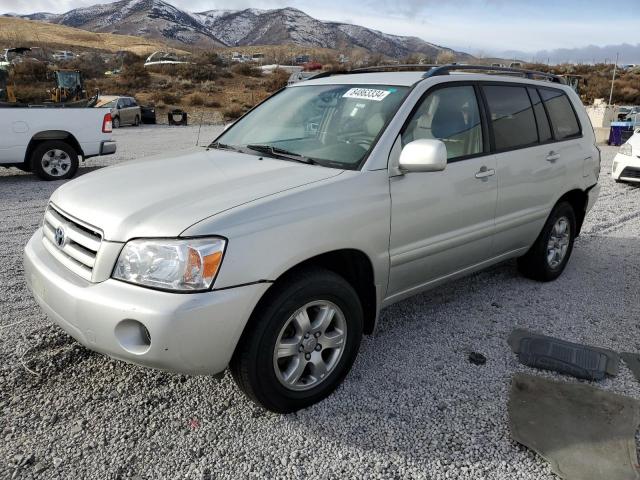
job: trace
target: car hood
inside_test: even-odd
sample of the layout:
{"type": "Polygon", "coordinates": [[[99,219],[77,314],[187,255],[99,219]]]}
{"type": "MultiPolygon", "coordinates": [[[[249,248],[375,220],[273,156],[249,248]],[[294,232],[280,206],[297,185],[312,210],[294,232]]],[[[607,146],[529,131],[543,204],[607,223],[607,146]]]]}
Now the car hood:
{"type": "Polygon", "coordinates": [[[198,149],[187,154],[176,156],[154,157],[124,163],[83,175],[57,189],[51,197],[51,202],[69,215],[101,229],[106,240],[123,241],[140,237],[175,237],[195,223],[219,213],[264,197],[339,175],[343,170],[310,165],[226,151],[198,149]]]}

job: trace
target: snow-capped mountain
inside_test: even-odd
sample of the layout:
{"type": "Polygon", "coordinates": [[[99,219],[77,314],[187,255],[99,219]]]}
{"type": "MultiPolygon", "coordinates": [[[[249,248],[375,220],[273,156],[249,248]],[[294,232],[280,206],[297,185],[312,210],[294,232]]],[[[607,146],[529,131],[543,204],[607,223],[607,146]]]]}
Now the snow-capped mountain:
{"type": "MultiPolygon", "coordinates": [[[[402,57],[412,53],[420,53],[434,57],[441,52],[450,50],[415,37],[406,37],[386,34],[379,31],[356,25],[318,20],[295,8],[284,8],[268,10],[251,9],[235,10],[215,10],[193,13],[177,8],[161,0],[121,0],[113,3],[75,9],[63,14],[57,15],[43,12],[20,16],[24,18],[62,24],[91,31],[135,35],[164,40],[171,40],[194,46],[236,46],[293,44],[309,47],[322,47],[336,49],[346,49],[357,47],[392,57],[402,57]]],[[[460,58],[470,57],[462,52],[453,52],[460,58]]]]}

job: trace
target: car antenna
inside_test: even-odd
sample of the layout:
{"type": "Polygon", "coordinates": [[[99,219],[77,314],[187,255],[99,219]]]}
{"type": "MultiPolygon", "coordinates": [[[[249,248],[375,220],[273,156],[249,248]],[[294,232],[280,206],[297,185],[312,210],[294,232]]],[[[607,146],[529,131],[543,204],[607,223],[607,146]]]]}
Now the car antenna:
{"type": "Polygon", "coordinates": [[[202,124],[203,122],[204,110],[202,110],[201,113],[201,117],[200,119],[198,133],[196,143],[196,147],[199,146],[199,141],[202,124]]]}

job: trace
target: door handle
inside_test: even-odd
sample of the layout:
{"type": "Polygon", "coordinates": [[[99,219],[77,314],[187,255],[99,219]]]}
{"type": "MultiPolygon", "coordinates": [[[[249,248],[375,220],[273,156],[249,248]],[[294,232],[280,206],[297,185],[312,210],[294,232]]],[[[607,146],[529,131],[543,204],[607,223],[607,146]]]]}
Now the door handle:
{"type": "Polygon", "coordinates": [[[485,166],[482,166],[479,171],[475,174],[475,178],[480,179],[485,179],[496,174],[494,169],[489,169],[485,166]]]}
{"type": "Polygon", "coordinates": [[[549,152],[546,158],[546,160],[553,163],[553,162],[557,161],[560,157],[560,155],[554,151],[550,151],[552,152],[549,152]]]}

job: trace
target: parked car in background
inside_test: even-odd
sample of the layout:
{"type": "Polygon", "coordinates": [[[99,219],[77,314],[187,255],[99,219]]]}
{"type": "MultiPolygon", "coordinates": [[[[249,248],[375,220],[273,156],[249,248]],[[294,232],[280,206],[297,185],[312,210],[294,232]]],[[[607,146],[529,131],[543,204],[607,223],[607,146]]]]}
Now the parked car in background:
{"type": "Polygon", "coordinates": [[[151,105],[147,106],[140,106],[141,112],[141,120],[143,124],[156,124],[156,113],[155,106],[151,105]]]}
{"type": "Polygon", "coordinates": [[[640,128],[638,128],[630,138],[620,148],[613,161],[612,168],[612,178],[617,182],[623,182],[640,183],[640,128]]]}
{"type": "Polygon", "coordinates": [[[142,111],[135,98],[126,96],[100,96],[94,108],[109,108],[111,112],[113,128],[118,128],[125,125],[130,125],[137,126],[141,123],[142,115],[142,111]]]}
{"type": "Polygon", "coordinates": [[[87,108],[58,108],[50,107],[12,108],[0,108],[0,166],[15,166],[23,170],[32,172],[45,180],[61,180],[73,177],[78,169],[79,162],[95,156],[113,154],[116,150],[116,145],[111,138],[111,112],[87,108]]]}
{"type": "Polygon", "coordinates": [[[52,58],[55,60],[60,61],[64,61],[73,60],[76,56],[73,52],[67,51],[57,51],[52,54],[52,58]]]}
{"type": "Polygon", "coordinates": [[[229,366],[236,383],[253,401],[275,412],[292,412],[327,397],[344,380],[357,355],[363,333],[373,333],[381,308],[447,282],[515,257],[521,274],[542,282],[559,278],[566,266],[585,217],[599,193],[600,155],[589,119],[578,95],[557,76],[535,74],[550,81],[472,73],[448,74],[466,68],[449,64],[425,72],[413,71],[330,74],[286,87],[231,124],[206,150],[123,163],[65,184],[53,193],[43,223],[25,247],[25,278],[37,301],[56,323],[87,347],[128,362],[191,374],[220,374],[229,366]],[[66,231],[81,233],[64,241],[66,231]],[[82,256],[72,257],[81,246],[82,256]]]}

